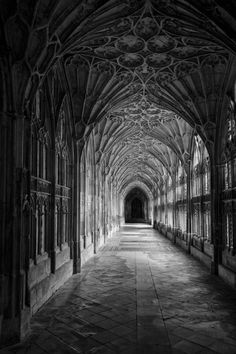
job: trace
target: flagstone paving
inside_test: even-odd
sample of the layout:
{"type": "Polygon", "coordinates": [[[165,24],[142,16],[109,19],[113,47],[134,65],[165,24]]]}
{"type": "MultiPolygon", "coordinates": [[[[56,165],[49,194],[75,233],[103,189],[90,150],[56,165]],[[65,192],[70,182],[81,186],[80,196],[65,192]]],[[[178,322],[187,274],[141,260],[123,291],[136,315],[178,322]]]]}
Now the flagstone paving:
{"type": "Polygon", "coordinates": [[[0,351],[0,353],[33,354],[53,353],[62,354],[73,353],[108,354],[112,353],[129,354],[153,353],[168,354],[206,354],[211,353],[232,354],[236,353],[236,292],[218,278],[209,274],[206,268],[147,225],[133,224],[124,227],[110,239],[94,258],[88,261],[79,275],[74,275],[47,303],[32,319],[32,332],[29,338],[22,343],[0,351]]]}

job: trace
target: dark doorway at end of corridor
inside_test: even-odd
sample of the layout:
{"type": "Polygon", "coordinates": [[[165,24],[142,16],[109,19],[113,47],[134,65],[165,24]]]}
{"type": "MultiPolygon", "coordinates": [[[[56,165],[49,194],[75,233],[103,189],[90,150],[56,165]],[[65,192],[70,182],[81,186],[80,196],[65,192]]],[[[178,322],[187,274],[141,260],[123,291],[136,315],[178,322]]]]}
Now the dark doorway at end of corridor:
{"type": "Polygon", "coordinates": [[[128,223],[150,223],[149,216],[149,200],[145,192],[139,188],[136,187],[131,190],[127,195],[125,199],[124,207],[125,209],[125,222],[128,223]]]}

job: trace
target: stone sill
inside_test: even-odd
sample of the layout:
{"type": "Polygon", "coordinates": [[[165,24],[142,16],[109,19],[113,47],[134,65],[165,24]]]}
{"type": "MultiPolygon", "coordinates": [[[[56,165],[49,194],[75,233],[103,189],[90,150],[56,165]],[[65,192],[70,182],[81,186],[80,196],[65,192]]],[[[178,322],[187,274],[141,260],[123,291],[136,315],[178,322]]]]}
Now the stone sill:
{"type": "Polygon", "coordinates": [[[203,252],[193,246],[192,247],[191,245],[190,250],[191,255],[192,255],[199,260],[204,264],[210,269],[211,269],[211,266],[212,260],[210,256],[203,252]]]}
{"type": "Polygon", "coordinates": [[[218,271],[219,277],[221,277],[226,283],[235,288],[236,288],[236,275],[233,271],[221,264],[218,267],[218,271]]]}
{"type": "Polygon", "coordinates": [[[44,254],[37,255],[35,261],[34,259],[30,259],[30,260],[29,264],[30,268],[39,264],[45,261],[45,260],[49,258],[48,253],[46,252],[42,253],[44,254]]]}

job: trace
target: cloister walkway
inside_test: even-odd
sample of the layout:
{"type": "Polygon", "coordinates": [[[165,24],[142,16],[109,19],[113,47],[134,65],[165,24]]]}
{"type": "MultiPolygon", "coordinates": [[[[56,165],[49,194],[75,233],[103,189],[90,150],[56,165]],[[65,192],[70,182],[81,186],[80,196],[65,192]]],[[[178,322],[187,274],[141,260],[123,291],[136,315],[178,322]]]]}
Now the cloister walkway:
{"type": "Polygon", "coordinates": [[[127,224],[109,240],[99,253],[84,266],[81,274],[73,276],[39,312],[32,318],[32,334],[25,342],[0,353],[55,353],[59,354],[74,353],[122,353],[126,354],[139,353],[151,354],[156,353],[179,353],[223,353],[231,354],[236,353],[236,292],[229,287],[217,277],[210,275],[208,270],[197,261],[177,247],[146,224],[127,224]]]}

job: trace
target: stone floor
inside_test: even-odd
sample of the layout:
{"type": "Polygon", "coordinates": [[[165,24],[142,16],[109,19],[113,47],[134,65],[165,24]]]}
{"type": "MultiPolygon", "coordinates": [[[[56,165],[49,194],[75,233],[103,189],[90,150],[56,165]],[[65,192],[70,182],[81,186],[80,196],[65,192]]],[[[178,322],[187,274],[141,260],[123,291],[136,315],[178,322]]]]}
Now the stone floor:
{"type": "Polygon", "coordinates": [[[19,354],[28,353],[36,354],[51,353],[63,354],[76,353],[106,354],[113,353],[135,354],[170,353],[177,354],[214,353],[231,354],[236,353],[236,292],[230,288],[218,278],[210,275],[208,270],[197,261],[176,247],[169,241],[148,226],[131,224],[124,227],[102,248],[98,254],[85,265],[81,274],[73,276],[39,312],[32,318],[32,335],[23,343],[1,351],[0,353],[15,353],[19,354]]]}

